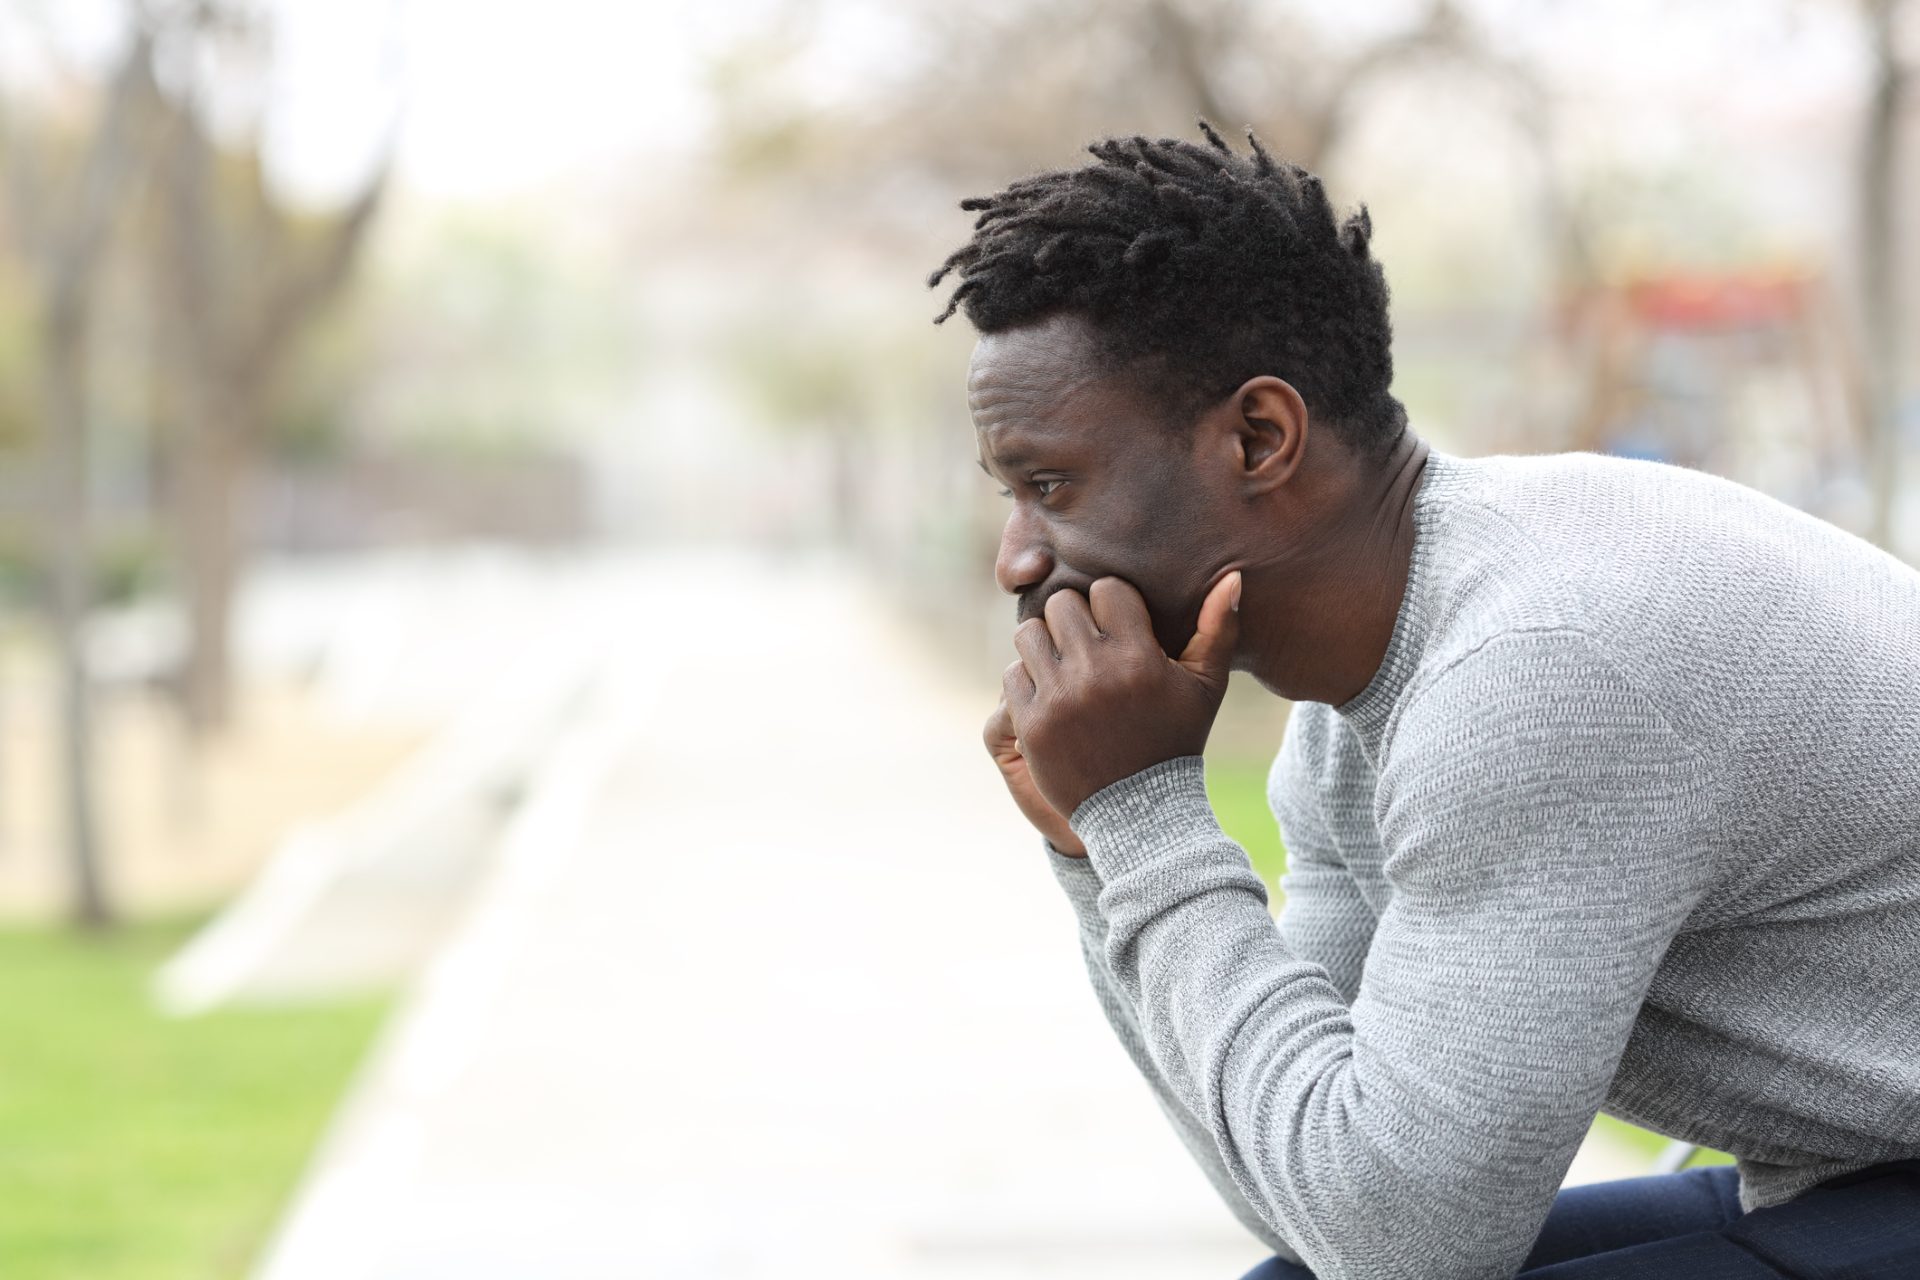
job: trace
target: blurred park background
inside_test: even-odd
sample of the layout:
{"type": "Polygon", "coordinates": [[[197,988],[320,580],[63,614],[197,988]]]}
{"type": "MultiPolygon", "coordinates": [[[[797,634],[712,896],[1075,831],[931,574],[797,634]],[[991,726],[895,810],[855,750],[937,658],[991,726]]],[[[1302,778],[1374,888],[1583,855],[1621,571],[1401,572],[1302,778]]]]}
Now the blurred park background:
{"type": "MultiPolygon", "coordinates": [[[[1188,135],[1201,114],[1321,173],[1339,203],[1367,202],[1394,295],[1398,391],[1423,435],[1461,454],[1588,449],[1663,459],[1746,481],[1909,558],[1919,554],[1920,0],[980,0],[672,0],[632,6],[583,0],[0,0],[0,1275],[10,1280],[555,1276],[1237,1276],[1262,1253],[1216,1202],[1121,1056],[1086,989],[1068,910],[978,746],[1013,620],[990,577],[1002,505],[973,465],[963,325],[935,329],[924,276],[969,230],[955,205],[1117,132],[1188,135]]],[[[1283,864],[1262,788],[1287,708],[1238,689],[1209,748],[1216,807],[1271,879],[1283,864]]],[[[1575,1175],[1641,1172],[1660,1140],[1603,1124],[1575,1175]]]]}

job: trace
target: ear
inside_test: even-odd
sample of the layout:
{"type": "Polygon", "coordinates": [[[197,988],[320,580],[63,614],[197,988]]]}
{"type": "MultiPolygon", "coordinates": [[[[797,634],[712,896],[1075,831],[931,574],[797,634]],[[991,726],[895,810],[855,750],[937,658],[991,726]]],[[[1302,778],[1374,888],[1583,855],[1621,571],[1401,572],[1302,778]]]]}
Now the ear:
{"type": "Polygon", "coordinates": [[[1291,384],[1276,376],[1264,375],[1245,382],[1232,396],[1234,415],[1230,426],[1237,446],[1244,489],[1249,495],[1269,492],[1290,480],[1303,461],[1309,429],[1309,414],[1302,398],[1291,384]]]}

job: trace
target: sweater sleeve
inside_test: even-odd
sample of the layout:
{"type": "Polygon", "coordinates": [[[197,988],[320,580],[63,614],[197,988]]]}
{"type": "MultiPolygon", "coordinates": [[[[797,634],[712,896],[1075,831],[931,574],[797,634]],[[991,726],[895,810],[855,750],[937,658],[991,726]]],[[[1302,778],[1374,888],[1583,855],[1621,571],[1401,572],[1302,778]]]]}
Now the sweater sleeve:
{"type": "Polygon", "coordinates": [[[1284,902],[1277,922],[1281,939],[1298,958],[1320,964],[1344,999],[1351,1002],[1357,994],[1376,921],[1335,842],[1324,812],[1324,796],[1372,790],[1347,784],[1344,775],[1369,770],[1356,742],[1326,704],[1304,703],[1295,705],[1269,779],[1269,802],[1287,849],[1286,870],[1279,883],[1284,902]]]}
{"type": "Polygon", "coordinates": [[[1101,1011],[1181,1141],[1237,1221],[1278,1256],[1297,1263],[1300,1257],[1248,1202],[1224,1164],[1211,1135],[1186,1104],[1176,1097],[1147,1049],[1135,1011],[1118,989],[1105,957],[1107,926],[1095,907],[1101,886],[1089,859],[1065,856],[1046,842],[1047,860],[1076,913],[1083,959],[1101,1011]]]}
{"type": "Polygon", "coordinates": [[[1207,807],[1199,757],[1169,760],[1095,793],[1071,817],[1100,878],[1108,964],[1173,1092],[1207,1127],[1248,1203],[1296,1247],[1320,1280],[1368,1280],[1417,1275],[1442,1280],[1498,1280],[1517,1271],[1612,1077],[1655,969],[1710,877],[1707,781],[1694,753],[1583,635],[1561,630],[1510,634],[1488,642],[1406,695],[1384,747],[1378,810],[1392,896],[1381,916],[1358,993],[1349,1003],[1321,966],[1296,955],[1271,925],[1259,880],[1207,807]]]}

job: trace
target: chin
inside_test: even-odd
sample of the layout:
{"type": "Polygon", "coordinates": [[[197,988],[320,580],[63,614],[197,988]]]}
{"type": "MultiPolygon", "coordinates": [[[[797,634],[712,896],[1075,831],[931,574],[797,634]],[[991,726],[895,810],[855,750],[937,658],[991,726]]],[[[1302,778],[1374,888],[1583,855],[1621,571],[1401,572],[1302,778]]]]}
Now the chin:
{"type": "Polygon", "coordinates": [[[1196,630],[1198,618],[1198,609],[1171,624],[1163,617],[1156,614],[1152,615],[1154,635],[1161,648],[1169,658],[1177,660],[1196,630]]]}
{"type": "Polygon", "coordinates": [[[1282,688],[1259,675],[1248,672],[1252,679],[1264,690],[1275,697],[1289,701],[1297,701],[1301,700],[1296,693],[1282,688]]]}

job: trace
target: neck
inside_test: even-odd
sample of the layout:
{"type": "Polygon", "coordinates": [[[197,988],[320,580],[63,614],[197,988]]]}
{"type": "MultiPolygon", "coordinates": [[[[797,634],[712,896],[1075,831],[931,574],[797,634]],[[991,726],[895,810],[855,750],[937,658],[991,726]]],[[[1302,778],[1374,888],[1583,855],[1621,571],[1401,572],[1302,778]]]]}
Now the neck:
{"type": "Polygon", "coordinates": [[[1271,691],[1285,698],[1340,704],[1361,693],[1376,674],[1388,648],[1408,581],[1414,537],[1412,506],[1431,448],[1407,429],[1381,465],[1344,458],[1301,495],[1310,513],[1307,529],[1272,559],[1246,566],[1240,666],[1271,691]]]}

